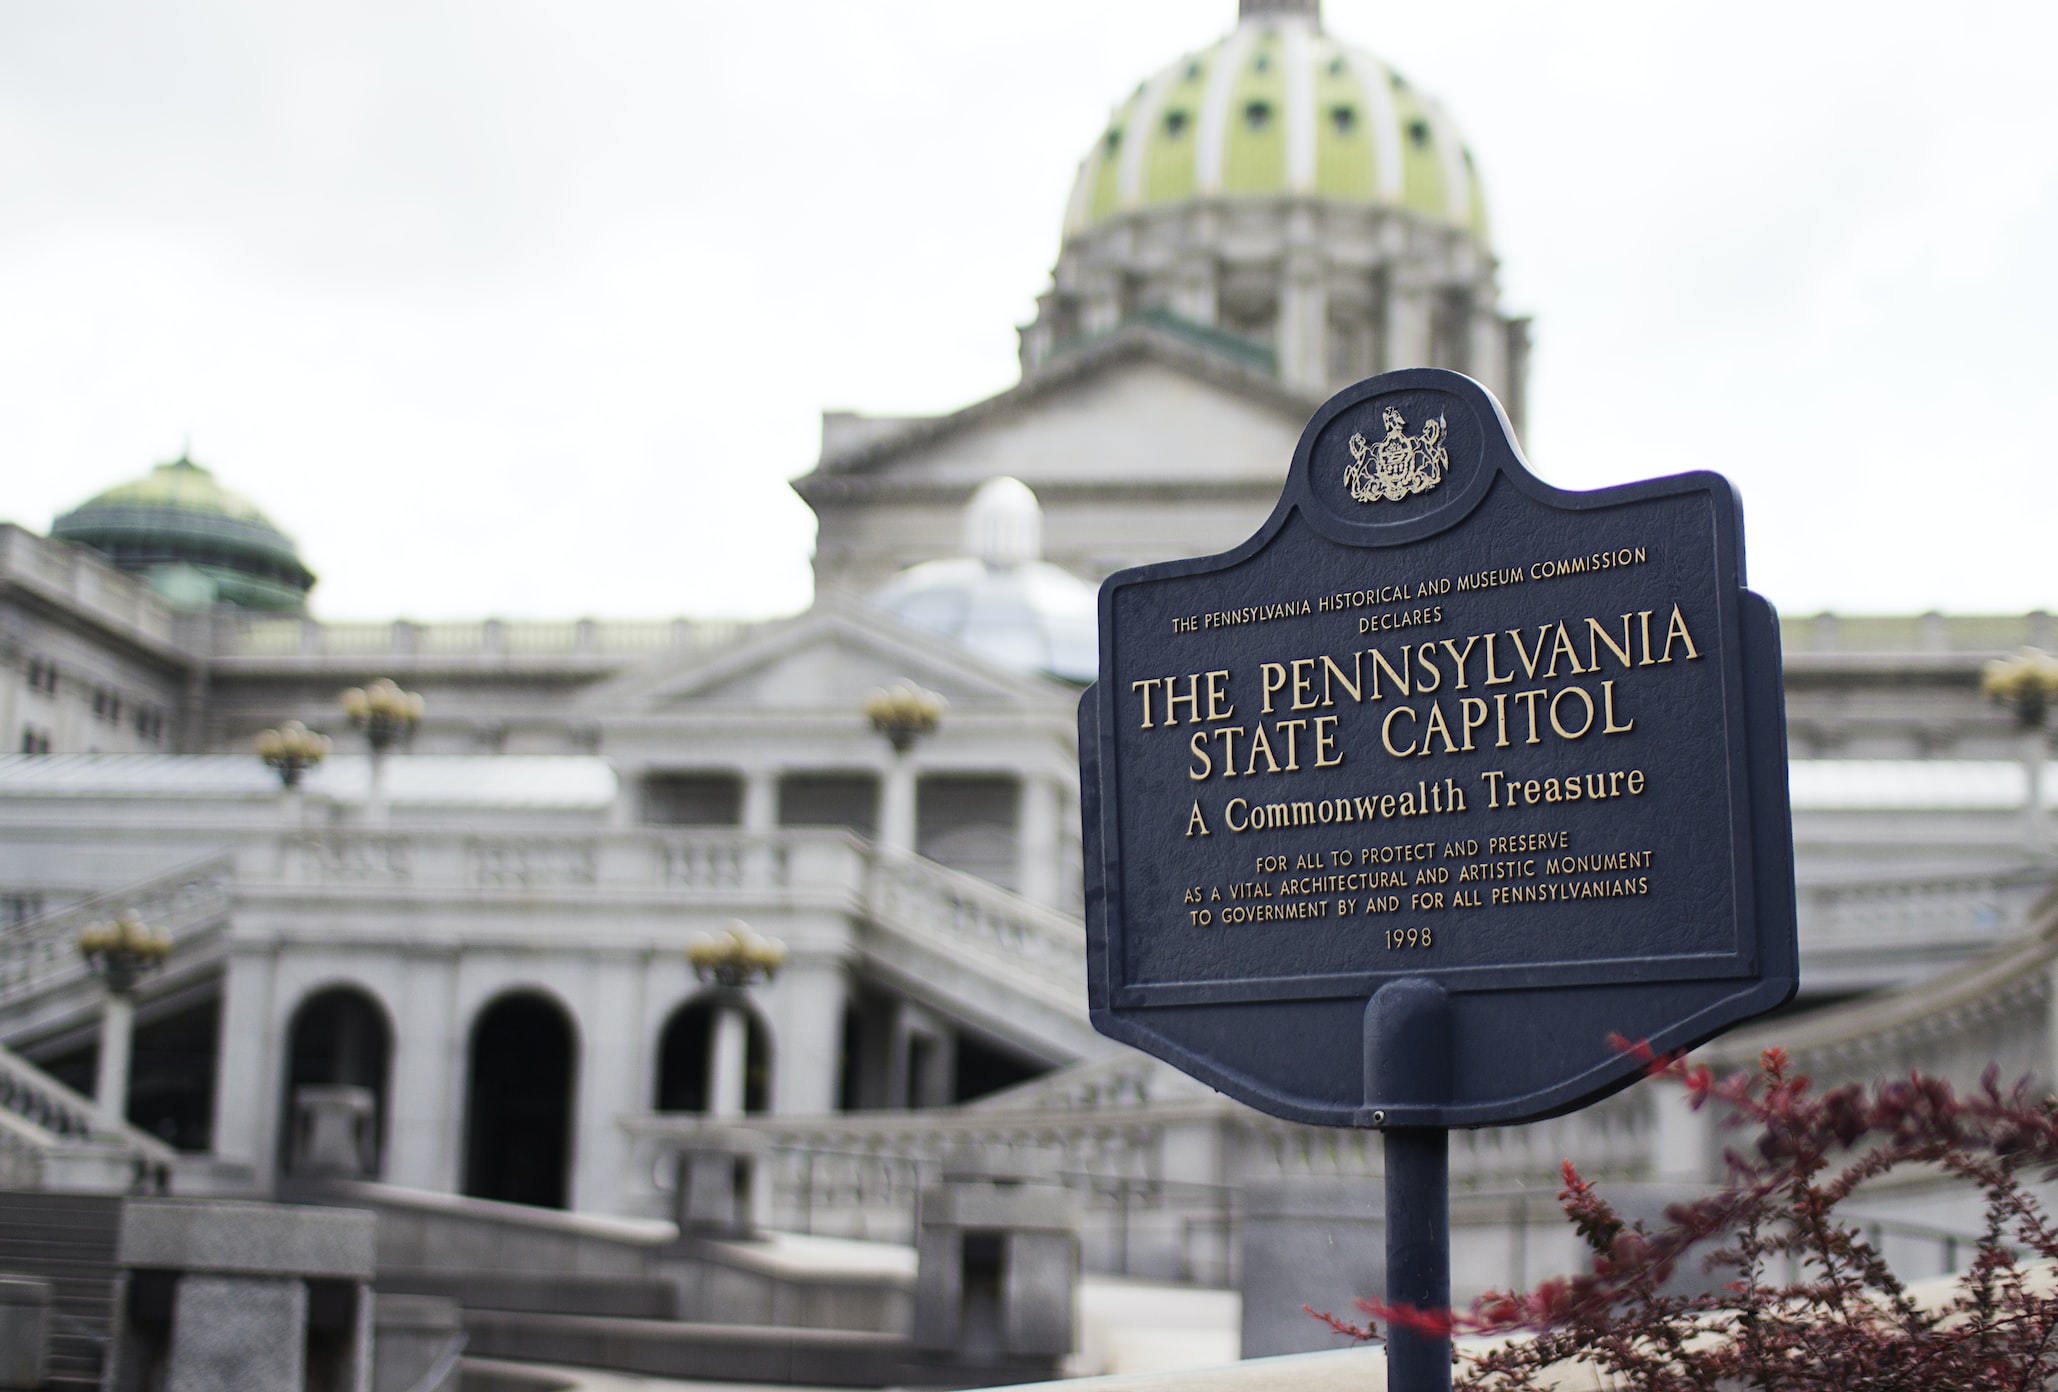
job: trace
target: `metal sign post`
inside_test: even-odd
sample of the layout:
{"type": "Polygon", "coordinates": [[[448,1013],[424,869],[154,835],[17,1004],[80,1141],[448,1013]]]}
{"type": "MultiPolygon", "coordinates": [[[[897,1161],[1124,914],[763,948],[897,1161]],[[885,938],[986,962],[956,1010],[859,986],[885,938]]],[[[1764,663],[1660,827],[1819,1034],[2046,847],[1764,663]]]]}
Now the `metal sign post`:
{"type": "MultiPolygon", "coordinates": [[[[1398,1126],[1383,1130],[1386,1237],[1386,1304],[1424,1312],[1440,1312],[1450,1309],[1450,1239],[1447,1129],[1439,1127],[1398,1126]]],[[[1449,1095],[1449,998],[1434,981],[1408,976],[1382,986],[1366,1008],[1366,1033],[1372,1065],[1376,1096],[1434,1103],[1449,1095]]],[[[1447,1392],[1451,1384],[1451,1341],[1390,1320],[1386,1324],[1389,1392],[1447,1392]]]]}
{"type": "MultiPolygon", "coordinates": [[[[1610,1036],[1643,1040],[1659,1052],[1691,1047],[1790,998],[1798,973],[1777,618],[1744,584],[1741,507],[1725,479],[1702,472],[1571,494],[1530,474],[1498,402],[1458,373],[1422,368],[1377,377],[1340,392],[1308,422],[1271,518],[1231,552],[1118,572],[1100,590],[1100,677],[1080,701],[1080,739],[1090,1007],[1096,1027],[1265,1112],[1302,1123],[1379,1128],[1386,1138],[1389,1304],[1440,1312],[1449,1308],[1447,1129],[1531,1121],[1588,1105],[1639,1076],[1610,1036]]],[[[1448,1385],[1449,1342],[1397,1327],[1389,1347],[1397,1392],[1448,1385]]]]}

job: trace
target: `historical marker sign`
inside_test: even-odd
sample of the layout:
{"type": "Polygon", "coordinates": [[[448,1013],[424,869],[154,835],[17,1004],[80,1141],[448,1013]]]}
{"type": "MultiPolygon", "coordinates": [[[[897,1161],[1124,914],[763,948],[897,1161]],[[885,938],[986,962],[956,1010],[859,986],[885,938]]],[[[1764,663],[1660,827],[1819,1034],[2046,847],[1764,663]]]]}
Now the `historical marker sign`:
{"type": "Polygon", "coordinates": [[[1580,494],[1549,488],[1526,470],[1499,405],[1476,382],[1427,368],[1389,374],[1343,391],[1304,431],[1277,509],[1256,536],[1230,553],[1119,572],[1101,588],[1100,679],[1081,701],[1091,1006],[1096,1026],[1273,1115],[1319,1124],[1451,1127],[1532,1120],[1590,1102],[1636,1075],[1610,1035],[1685,1048],[1790,998],[1797,970],[1777,620],[1768,604],[1745,589],[1739,503],[1724,478],[1699,472],[1580,494]]]}

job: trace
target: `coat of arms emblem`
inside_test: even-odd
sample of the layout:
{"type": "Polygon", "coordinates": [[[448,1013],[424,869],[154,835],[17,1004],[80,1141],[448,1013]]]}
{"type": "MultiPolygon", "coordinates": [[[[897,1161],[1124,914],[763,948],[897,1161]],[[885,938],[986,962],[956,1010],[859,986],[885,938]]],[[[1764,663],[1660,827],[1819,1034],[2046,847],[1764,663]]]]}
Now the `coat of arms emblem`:
{"type": "Polygon", "coordinates": [[[1382,411],[1386,437],[1374,446],[1360,433],[1354,433],[1347,444],[1353,460],[1344,470],[1344,481],[1354,499],[1360,502],[1394,501],[1435,488],[1443,479],[1449,465],[1445,447],[1446,421],[1442,416],[1426,421],[1417,437],[1406,434],[1406,422],[1400,411],[1389,406],[1382,411]]]}

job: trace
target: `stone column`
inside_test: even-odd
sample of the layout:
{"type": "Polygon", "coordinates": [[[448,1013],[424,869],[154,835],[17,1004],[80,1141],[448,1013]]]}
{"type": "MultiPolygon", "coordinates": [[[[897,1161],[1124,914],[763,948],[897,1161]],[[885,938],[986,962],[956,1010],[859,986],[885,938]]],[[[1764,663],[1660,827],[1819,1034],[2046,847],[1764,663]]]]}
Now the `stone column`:
{"type": "Polygon", "coordinates": [[[1281,284],[1275,340],[1279,378],[1284,384],[1312,395],[1321,395],[1327,388],[1328,299],[1322,256],[1314,248],[1296,248],[1287,253],[1281,284]]]}
{"type": "Polygon", "coordinates": [[[1695,1109],[1687,1106],[1683,1091],[1647,1082],[1639,1087],[1651,1112],[1653,1176],[1656,1180],[1689,1184],[1704,1184],[1713,1174],[1718,1154],[1714,1108],[1695,1109]]]}
{"type": "Polygon", "coordinates": [[[906,856],[914,853],[917,835],[916,773],[912,759],[908,755],[896,754],[890,758],[881,782],[881,800],[877,846],[882,853],[906,856]]]}
{"type": "Polygon", "coordinates": [[[578,1043],[573,1084],[573,1133],[569,1149],[568,1198],[574,1210],[593,1212],[610,1211],[630,1146],[617,1118],[650,1108],[648,1048],[636,1003],[644,958],[628,957],[605,959],[588,976],[587,989],[569,1001],[578,1043]]]}
{"type": "Polygon", "coordinates": [[[369,754],[369,773],[367,794],[363,816],[364,825],[368,828],[381,829],[389,824],[389,803],[387,782],[390,754],[386,751],[375,749],[369,754]]]}
{"type": "Polygon", "coordinates": [[[1022,895],[1033,902],[1055,908],[1059,903],[1062,878],[1058,852],[1062,839],[1060,790],[1052,778],[1032,772],[1024,775],[1019,788],[1017,884],[1022,895]]]}
{"type": "Polygon", "coordinates": [[[96,1115],[100,1126],[109,1131],[118,1131],[125,1125],[132,1047],[134,999],[127,991],[109,990],[106,994],[99,1043],[95,1092],[96,1115]]]}
{"type": "Polygon", "coordinates": [[[745,883],[755,888],[770,888],[774,880],[775,848],[770,839],[778,830],[778,773],[769,769],[753,769],[745,774],[742,793],[741,826],[747,838],[744,854],[745,883]]]}
{"type": "Polygon", "coordinates": [[[2043,802],[2044,769],[2047,753],[2046,733],[2042,725],[2027,727],[2021,735],[2022,755],[2026,778],[2024,823],[2023,830],[2024,852],[2034,860],[2040,860],[2048,854],[2049,846],[2043,802]]]}
{"type": "Polygon", "coordinates": [[[1469,375],[1482,382],[1505,403],[1507,395],[1506,329],[1493,307],[1493,299],[1490,288],[1477,295],[1469,327],[1471,341],[1468,352],[1469,375]]]}
{"type": "Polygon", "coordinates": [[[770,769],[753,769],[744,776],[741,816],[742,827],[747,833],[770,833],[778,828],[778,772],[770,769]]]}
{"type": "Polygon", "coordinates": [[[712,1046],[710,1050],[710,1075],[708,1083],[708,1115],[713,1121],[739,1120],[744,1114],[748,1032],[746,1009],[741,1000],[724,993],[715,997],[712,1046]]]}
{"type": "Polygon", "coordinates": [[[452,1193],[459,1187],[464,1098],[465,1041],[452,1009],[456,954],[454,949],[445,954],[421,953],[407,957],[399,981],[387,1108],[385,1177],[395,1184],[452,1193]]]}
{"type": "Polygon", "coordinates": [[[847,992],[842,961],[833,952],[796,950],[767,992],[777,1023],[773,1039],[773,1084],[770,1110],[776,1115],[826,1115],[836,1110],[838,1099],[838,1069],[847,992]]]}
{"type": "Polygon", "coordinates": [[[1388,275],[1382,336],[1383,360],[1379,365],[1380,371],[1432,365],[1431,333],[1432,307],[1428,290],[1396,266],[1388,275]]]}
{"type": "Polygon", "coordinates": [[[1213,327],[1219,318],[1218,270],[1214,259],[1211,255],[1192,254],[1183,258],[1174,272],[1174,286],[1171,303],[1173,312],[1191,323],[1213,327]]]}
{"type": "Polygon", "coordinates": [[[265,1190],[271,1186],[277,1151],[278,1094],[283,1085],[280,1073],[284,1022],[273,1021],[277,962],[266,945],[254,944],[242,947],[233,946],[222,988],[222,1011],[216,1069],[213,1151],[220,1163],[247,1168],[254,1183],[265,1190]]]}
{"type": "Polygon", "coordinates": [[[1120,326],[1122,318],[1122,303],[1118,276],[1113,271],[1096,271],[1082,288],[1084,299],[1081,329],[1084,336],[1090,338],[1110,333],[1120,326]]]}

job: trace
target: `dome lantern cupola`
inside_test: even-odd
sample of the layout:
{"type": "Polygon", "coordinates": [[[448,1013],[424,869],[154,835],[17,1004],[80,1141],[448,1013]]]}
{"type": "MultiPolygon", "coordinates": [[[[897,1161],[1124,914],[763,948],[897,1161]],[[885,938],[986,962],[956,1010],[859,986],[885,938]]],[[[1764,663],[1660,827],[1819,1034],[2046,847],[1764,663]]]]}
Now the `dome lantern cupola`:
{"type": "Polygon", "coordinates": [[[1147,78],[1119,105],[1080,165],[1069,200],[1054,281],[1022,335],[1023,373],[1137,322],[1264,368],[1312,400],[1378,371],[1425,364],[1463,370],[1488,384],[1518,418],[1526,363],[1526,322],[1501,316],[1483,192],[1472,154],[1443,106],[1381,60],[1323,32],[1318,0],[1240,0],[1238,25],[1226,37],[1147,78]]]}
{"type": "Polygon", "coordinates": [[[139,575],[168,600],[182,608],[204,608],[219,604],[245,609],[301,613],[316,576],[300,560],[295,543],[248,500],[222,486],[210,471],[183,455],[156,466],[148,475],[102,492],[54,521],[49,535],[99,551],[118,568],[139,575]]]}
{"type": "Polygon", "coordinates": [[[1002,667],[1083,685],[1095,679],[1098,663],[1096,587],[1041,559],[1042,509],[1032,489],[1010,476],[988,479],[975,490],[965,512],[966,556],[924,562],[907,568],[877,591],[871,603],[908,625],[946,637],[1002,667]]]}

